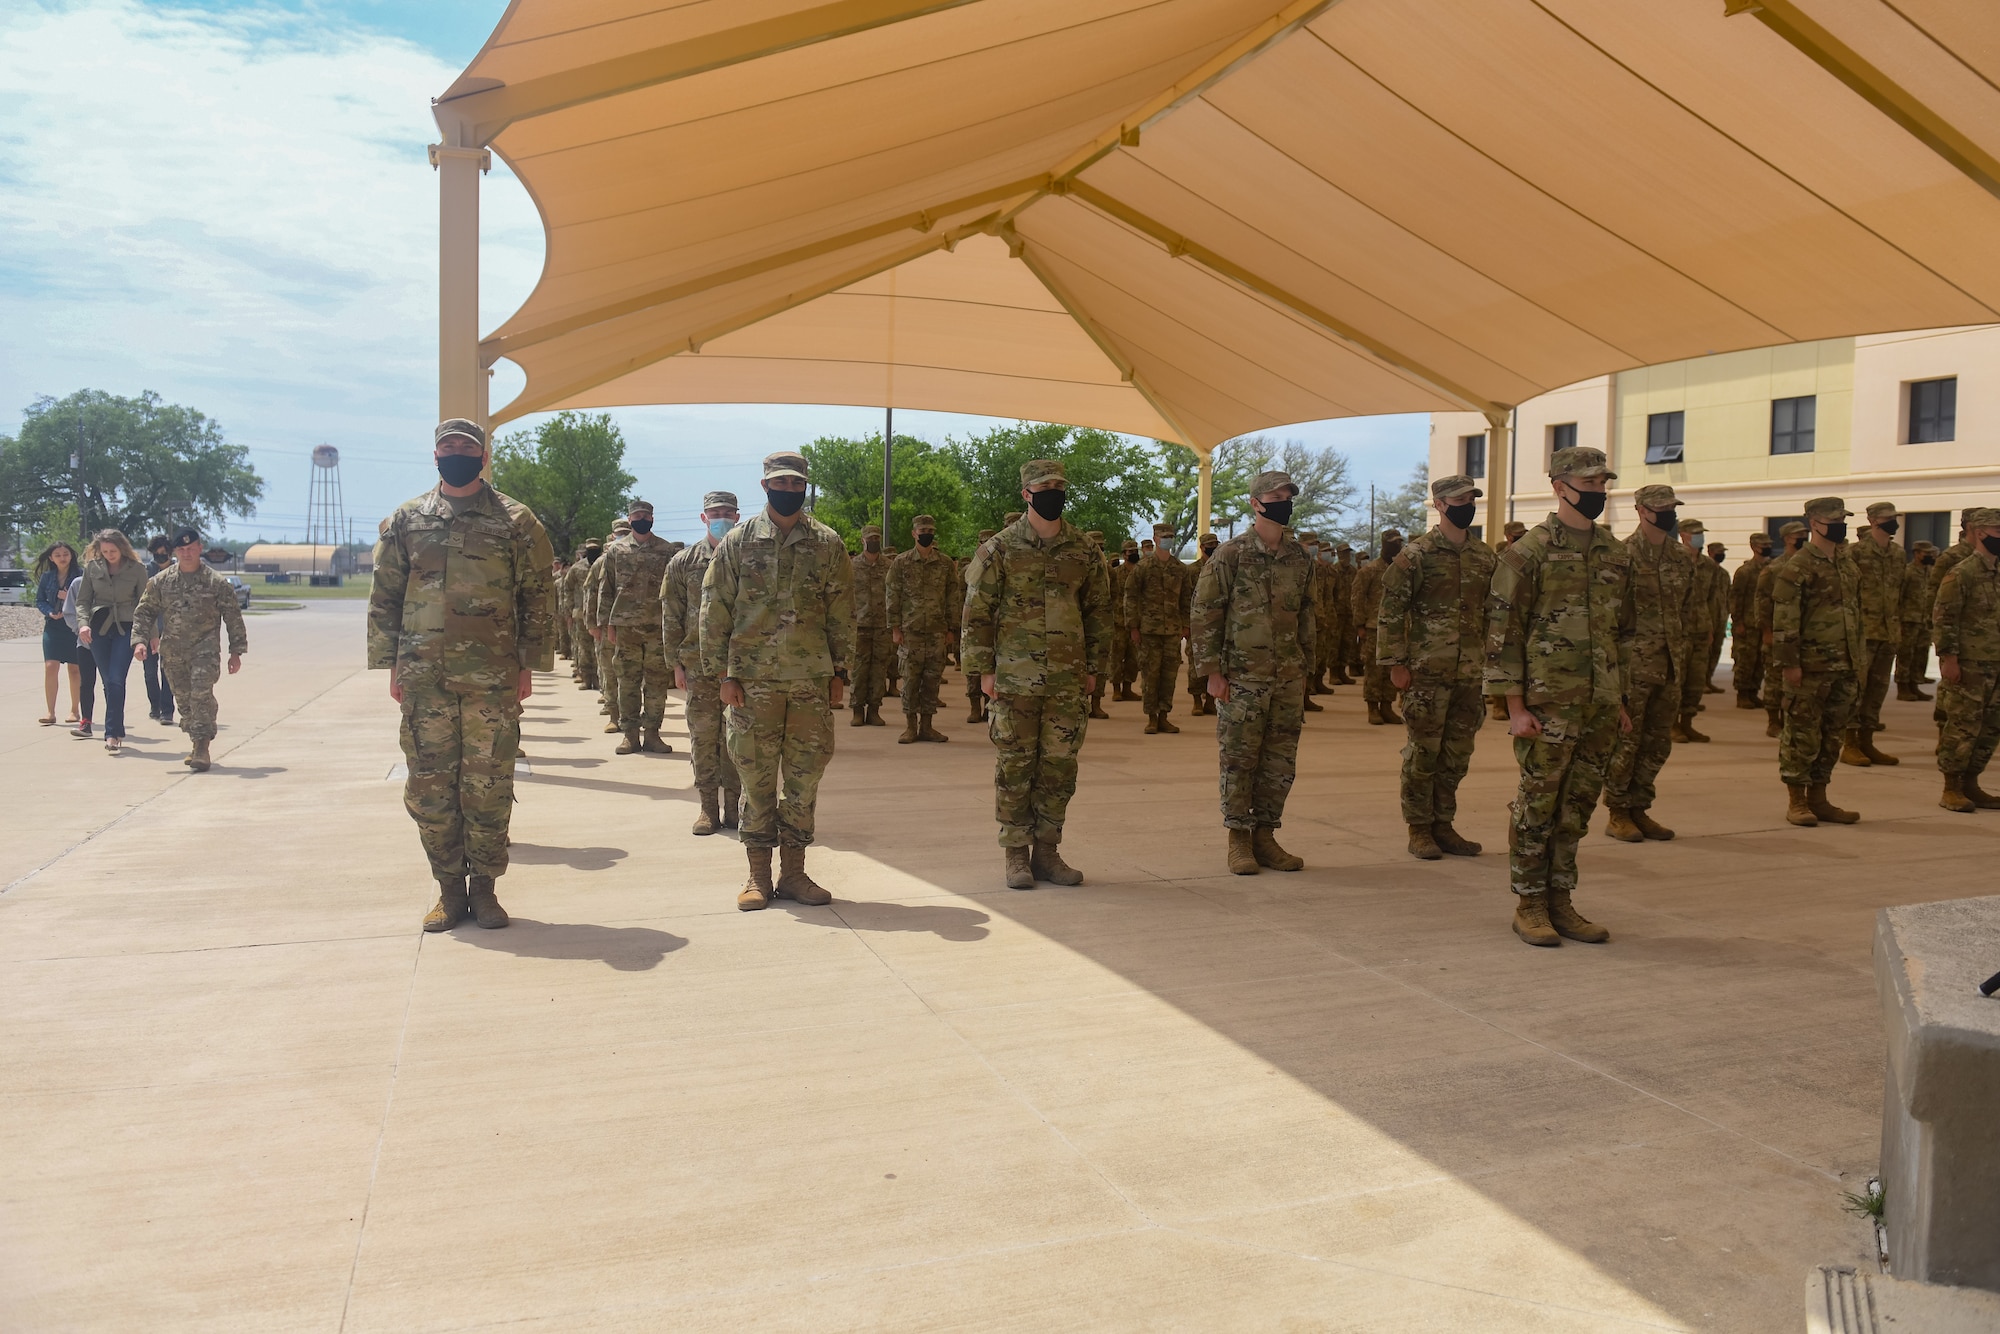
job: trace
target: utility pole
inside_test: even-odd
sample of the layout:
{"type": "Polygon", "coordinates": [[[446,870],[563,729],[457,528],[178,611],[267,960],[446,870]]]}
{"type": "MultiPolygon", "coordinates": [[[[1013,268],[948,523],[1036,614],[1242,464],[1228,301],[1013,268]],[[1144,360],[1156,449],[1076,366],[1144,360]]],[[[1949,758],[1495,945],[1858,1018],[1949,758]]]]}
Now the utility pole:
{"type": "Polygon", "coordinates": [[[1370,517],[1367,541],[1371,549],[1376,540],[1376,486],[1371,482],[1369,510],[1370,517]]]}
{"type": "Polygon", "coordinates": [[[87,507],[87,501],[82,469],[82,459],[85,437],[82,398],[79,394],[77,417],[77,443],[70,459],[80,532],[79,536],[87,542],[91,529],[87,507]]]}
{"type": "Polygon", "coordinates": [[[884,469],[882,499],[882,527],[885,545],[892,541],[890,534],[890,511],[892,495],[893,449],[893,406],[885,407],[885,423],[883,461],[884,469]]]}

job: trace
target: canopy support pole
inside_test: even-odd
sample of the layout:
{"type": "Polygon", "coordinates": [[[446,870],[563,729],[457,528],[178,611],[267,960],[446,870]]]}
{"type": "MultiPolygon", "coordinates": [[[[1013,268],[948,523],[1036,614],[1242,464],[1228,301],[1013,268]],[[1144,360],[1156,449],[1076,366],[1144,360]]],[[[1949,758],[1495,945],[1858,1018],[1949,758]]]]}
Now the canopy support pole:
{"type": "Polygon", "coordinates": [[[1499,542],[1508,514],[1508,498],[1512,487],[1510,433],[1510,408],[1489,409],[1485,414],[1489,429],[1486,453],[1485,504],[1483,539],[1490,545],[1499,542]]]}
{"type": "Polygon", "coordinates": [[[884,447],[883,451],[882,530],[885,547],[894,541],[890,525],[892,494],[893,450],[893,406],[887,406],[885,412],[884,447]]]}
{"type": "Polygon", "coordinates": [[[491,167],[491,153],[483,149],[442,143],[429,146],[429,158],[438,173],[440,192],[439,247],[439,420],[457,417],[477,421],[485,429],[486,373],[479,345],[479,176],[491,167]]]}
{"type": "Polygon", "coordinates": [[[1213,480],[1212,461],[1212,450],[1198,451],[1196,535],[1197,539],[1208,534],[1211,528],[1212,491],[1213,480]]]}

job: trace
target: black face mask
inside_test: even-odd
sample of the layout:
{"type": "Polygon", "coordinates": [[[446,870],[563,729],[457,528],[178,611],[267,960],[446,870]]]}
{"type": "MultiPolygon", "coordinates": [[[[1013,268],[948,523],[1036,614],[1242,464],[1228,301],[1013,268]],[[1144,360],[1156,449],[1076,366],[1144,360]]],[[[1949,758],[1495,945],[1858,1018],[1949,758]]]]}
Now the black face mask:
{"type": "Polygon", "coordinates": [[[655,522],[650,518],[637,518],[630,521],[630,526],[634,532],[643,535],[651,534],[655,522]]]}
{"type": "Polygon", "coordinates": [[[864,551],[871,553],[879,553],[881,546],[879,539],[864,539],[864,551]]]}
{"type": "Polygon", "coordinates": [[[1052,488],[1031,493],[1029,502],[1034,512],[1045,520],[1055,520],[1062,514],[1066,501],[1066,490],[1062,488],[1052,488]]]}
{"type": "Polygon", "coordinates": [[[1393,540],[1382,543],[1382,560],[1391,560],[1400,553],[1404,544],[1399,540],[1393,540]]]}
{"type": "Polygon", "coordinates": [[[1582,516],[1594,521],[1603,513],[1607,500],[1606,493],[1599,491],[1588,491],[1572,488],[1575,493],[1568,501],[1582,516]]]}
{"type": "Polygon", "coordinates": [[[470,456],[454,454],[437,457],[436,466],[442,479],[451,486],[462,487],[470,484],[478,478],[484,461],[480,456],[470,456]]]}
{"type": "Polygon", "coordinates": [[[1996,556],[2000,556],[2000,537],[1990,535],[1981,539],[1981,544],[1986,551],[1996,556]]]}
{"type": "Polygon", "coordinates": [[[1720,565],[1724,563],[1726,553],[1720,554],[1712,554],[1711,558],[1716,564],[1720,565]]]}
{"type": "Polygon", "coordinates": [[[1899,532],[1899,520],[1891,518],[1875,525],[1892,538],[1899,532]]]}
{"type": "Polygon", "coordinates": [[[934,533],[926,531],[916,534],[915,540],[918,545],[922,547],[928,547],[932,545],[934,541],[934,533]]]}
{"type": "Polygon", "coordinates": [[[594,563],[599,557],[602,551],[598,550],[586,550],[583,557],[584,561],[588,564],[594,563]]]}
{"type": "Polygon", "coordinates": [[[1678,529],[1678,514],[1674,509],[1663,513],[1656,513],[1653,522],[1655,527],[1660,531],[1669,535],[1675,534],[1678,529]]]}
{"type": "Polygon", "coordinates": [[[806,493],[802,490],[795,491],[766,489],[766,495],[770,508],[776,513],[782,516],[789,516],[798,512],[803,506],[806,493]]]}
{"type": "Polygon", "coordinates": [[[1470,527],[1476,515],[1476,505],[1472,503],[1447,505],[1443,512],[1446,521],[1458,528],[1465,529],[1470,527]]]}
{"type": "Polygon", "coordinates": [[[1848,532],[1848,524],[1844,521],[1831,521],[1826,525],[1825,536],[1829,541],[1838,544],[1843,543],[1847,540],[1848,532]]]}
{"type": "Polygon", "coordinates": [[[1264,503],[1261,516],[1282,526],[1290,526],[1294,501],[1290,498],[1277,501],[1264,503]]]}
{"type": "Polygon", "coordinates": [[[1935,562],[1935,556],[1927,555],[1922,558],[1920,563],[1926,567],[1932,567],[1935,562]]]}

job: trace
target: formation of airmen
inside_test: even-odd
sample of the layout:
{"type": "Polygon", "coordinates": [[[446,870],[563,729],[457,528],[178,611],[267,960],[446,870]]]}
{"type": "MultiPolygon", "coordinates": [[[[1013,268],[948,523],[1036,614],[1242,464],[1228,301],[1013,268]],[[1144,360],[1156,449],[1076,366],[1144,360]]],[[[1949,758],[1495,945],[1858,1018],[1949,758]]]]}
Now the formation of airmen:
{"type": "Polygon", "coordinates": [[[1035,459],[1020,468],[1022,511],[986,532],[964,568],[937,549],[934,517],[919,514],[900,554],[870,525],[858,556],[804,508],[808,460],[785,451],[763,461],[764,504],[745,521],[729,491],[704,496],[702,537],[686,548],[654,536],[647,503],[560,564],[532,513],[480,480],[487,442],[475,424],[453,419],[436,428],[440,484],[384,521],[369,616],[369,665],[390,670],[410,772],[405,796],[441,890],[425,929],[506,925],[493,885],[503,870],[521,704],[561,643],[578,683],[600,690],[620,754],[667,750],[658,733],[667,688],[684,691],[700,808],[695,835],[736,827],[749,865],[738,908],[831,901],[806,870],[818,792],[843,706],[853,727],[880,726],[883,699],[901,695],[905,744],[948,740],[935,726],[942,672],[954,655],[968,682],[968,722],[988,722],[1005,884],[1082,884],[1060,849],[1082,744],[1106,697],[1142,703],[1148,735],[1169,733],[1183,652],[1190,714],[1216,717],[1220,802],[1230,872],[1299,871],[1305,862],[1277,842],[1311,697],[1361,678],[1370,724],[1404,726],[1400,799],[1412,857],[1479,856],[1455,826],[1458,792],[1489,709],[1506,720],[1520,774],[1508,838],[1514,933],[1534,946],[1610,939],[1576,908],[1577,848],[1603,795],[1611,837],[1635,843],[1675,836],[1649,814],[1672,746],[1709,740],[1694,726],[1731,626],[1739,708],[1770,710],[1791,824],[1854,823],[1826,794],[1835,764],[1896,764],[1873,744],[1889,682],[1920,700],[1928,649],[1938,650],[1937,757],[1948,811],[2000,808],[1978,783],[2000,736],[2000,508],[1967,508],[1957,546],[1903,555],[1893,505],[1868,506],[1868,530],[1851,543],[1839,498],[1812,499],[1774,560],[1761,533],[1732,579],[1669,485],[1639,487],[1636,530],[1622,541],[1600,522],[1613,473],[1599,449],[1565,448],[1549,464],[1555,509],[1540,525],[1509,524],[1496,547],[1471,535],[1482,491],[1465,475],[1432,483],[1433,526],[1410,539],[1386,530],[1373,560],[1291,528],[1297,485],[1281,470],[1251,481],[1248,528],[1181,563],[1168,525],[1108,558],[1101,535],[1069,524],[1063,461],[1035,459]]]}

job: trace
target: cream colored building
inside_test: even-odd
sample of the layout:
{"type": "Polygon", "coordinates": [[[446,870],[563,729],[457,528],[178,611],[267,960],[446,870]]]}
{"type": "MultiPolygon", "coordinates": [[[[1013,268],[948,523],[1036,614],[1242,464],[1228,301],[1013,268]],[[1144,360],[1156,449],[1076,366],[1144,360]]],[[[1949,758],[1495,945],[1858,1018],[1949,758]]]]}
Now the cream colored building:
{"type": "MultiPolygon", "coordinates": [[[[1684,499],[1683,516],[1700,519],[1730,550],[1730,563],[1748,554],[1747,534],[1800,516],[1805,499],[1839,494],[1858,515],[1870,501],[1890,500],[1906,515],[1900,535],[1905,544],[1923,537],[1944,546],[1956,538],[1956,511],[1968,505],[2000,503],[2000,325],[1824,340],[1667,363],[1595,378],[1528,400],[1516,412],[1510,514],[1532,524],[1551,508],[1545,466],[1553,449],[1569,444],[1604,448],[1619,475],[1606,518],[1620,534],[1632,526],[1631,495],[1638,486],[1665,481],[1684,499]]],[[[1433,477],[1466,470],[1482,476],[1487,423],[1476,413],[1438,413],[1431,416],[1430,466],[1433,477]]]]}

